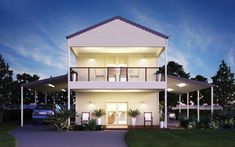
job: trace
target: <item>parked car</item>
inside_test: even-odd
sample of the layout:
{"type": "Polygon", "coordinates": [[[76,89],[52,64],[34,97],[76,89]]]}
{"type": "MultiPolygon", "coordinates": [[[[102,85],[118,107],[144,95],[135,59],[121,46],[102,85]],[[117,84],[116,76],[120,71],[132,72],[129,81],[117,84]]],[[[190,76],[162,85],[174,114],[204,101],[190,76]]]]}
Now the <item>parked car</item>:
{"type": "Polygon", "coordinates": [[[55,104],[40,104],[38,105],[37,105],[33,111],[32,118],[33,118],[33,122],[42,121],[47,118],[51,115],[53,115],[57,112],[61,111],[61,107],[59,105],[55,104]]]}

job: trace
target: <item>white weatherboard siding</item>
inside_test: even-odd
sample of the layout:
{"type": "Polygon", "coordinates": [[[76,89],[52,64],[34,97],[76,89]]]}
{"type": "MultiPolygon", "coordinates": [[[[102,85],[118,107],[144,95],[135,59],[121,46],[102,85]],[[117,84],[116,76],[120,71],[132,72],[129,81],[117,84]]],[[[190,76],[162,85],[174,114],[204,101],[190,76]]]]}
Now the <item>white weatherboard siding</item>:
{"type": "MultiPolygon", "coordinates": [[[[76,111],[79,115],[80,116],[76,118],[76,122],[80,124],[81,118],[81,112],[90,112],[92,113],[94,109],[99,109],[101,108],[106,110],[106,103],[121,102],[119,103],[126,102],[127,102],[128,110],[131,109],[138,109],[142,112],[141,113],[137,118],[137,125],[143,125],[144,123],[143,113],[146,112],[152,112],[153,116],[153,125],[159,125],[159,93],[157,92],[105,92],[107,93],[101,92],[76,92],[76,111]],[[89,103],[91,100],[91,104],[89,103]]],[[[106,126],[106,116],[102,116],[102,124],[106,126]]],[[[127,120],[128,125],[131,125],[131,119],[128,115],[127,120]]]]}
{"type": "Polygon", "coordinates": [[[122,21],[118,19],[116,19],[86,32],[68,39],[69,46],[86,46],[90,47],[92,46],[96,47],[101,46],[126,46],[141,47],[145,46],[146,47],[154,46],[156,47],[161,46],[165,46],[166,44],[166,39],[163,38],[159,36],[157,36],[151,33],[137,27],[122,21]]]}

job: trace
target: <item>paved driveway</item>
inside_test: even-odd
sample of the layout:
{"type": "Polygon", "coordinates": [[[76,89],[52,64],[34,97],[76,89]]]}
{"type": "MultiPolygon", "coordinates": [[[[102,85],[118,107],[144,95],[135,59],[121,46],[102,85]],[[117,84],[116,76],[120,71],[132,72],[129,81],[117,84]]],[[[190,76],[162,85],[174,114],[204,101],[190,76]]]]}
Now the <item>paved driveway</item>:
{"type": "Polygon", "coordinates": [[[17,141],[17,147],[128,147],[125,143],[124,137],[126,132],[125,130],[116,130],[94,131],[81,131],[59,132],[55,130],[56,129],[46,126],[33,126],[30,125],[26,126],[22,127],[24,128],[19,128],[12,131],[11,134],[16,137],[17,141]]]}

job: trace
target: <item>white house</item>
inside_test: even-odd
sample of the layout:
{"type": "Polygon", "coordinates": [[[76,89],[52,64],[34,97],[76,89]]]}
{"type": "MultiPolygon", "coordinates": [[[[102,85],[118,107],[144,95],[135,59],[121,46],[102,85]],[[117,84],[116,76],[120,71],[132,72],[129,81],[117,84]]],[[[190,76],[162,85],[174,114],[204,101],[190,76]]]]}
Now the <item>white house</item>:
{"type": "MultiPolygon", "coordinates": [[[[168,70],[159,71],[159,58],[164,59],[164,65],[166,70],[167,60],[168,36],[165,35],[119,16],[117,16],[70,35],[66,37],[68,41],[68,72],[67,76],[62,76],[58,78],[51,78],[31,83],[22,84],[21,93],[24,87],[48,92],[62,89],[67,89],[68,93],[68,109],[70,109],[70,91],[76,92],[76,111],[79,115],[76,119],[76,123],[81,124],[82,118],[89,114],[92,119],[91,113],[96,109],[105,109],[106,115],[102,117],[101,123],[107,127],[123,128],[131,125],[131,118],[127,114],[128,109],[137,109],[142,113],[137,117],[136,126],[143,126],[145,123],[145,119],[151,119],[152,123],[146,122],[147,125],[159,126],[159,92],[164,90],[165,96],[165,105],[167,105],[167,90],[179,94],[179,100],[182,94],[187,94],[187,102],[189,99],[188,92],[198,91],[198,103],[199,101],[199,90],[211,87],[212,95],[211,94],[212,101],[211,110],[213,113],[213,85],[206,83],[170,76],[165,76],[168,70]],[[47,86],[48,83],[56,86],[52,88],[47,86]]],[[[165,127],[167,127],[167,106],[165,108],[165,127]]],[[[22,111],[22,127],[23,125],[23,109],[22,111]]],[[[22,94],[22,106],[23,104],[23,92],[22,94]]],[[[189,108],[186,113],[189,115],[189,108]]],[[[198,120],[199,118],[199,108],[198,110],[198,120]]]]}

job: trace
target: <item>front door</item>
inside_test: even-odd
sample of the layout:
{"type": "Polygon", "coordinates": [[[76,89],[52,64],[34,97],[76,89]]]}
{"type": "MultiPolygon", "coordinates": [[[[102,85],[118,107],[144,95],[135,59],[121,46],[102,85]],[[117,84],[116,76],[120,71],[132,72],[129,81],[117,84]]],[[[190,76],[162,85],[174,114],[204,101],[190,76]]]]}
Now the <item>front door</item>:
{"type": "Polygon", "coordinates": [[[106,106],[107,121],[107,125],[127,125],[127,103],[107,103],[106,106]]]}

